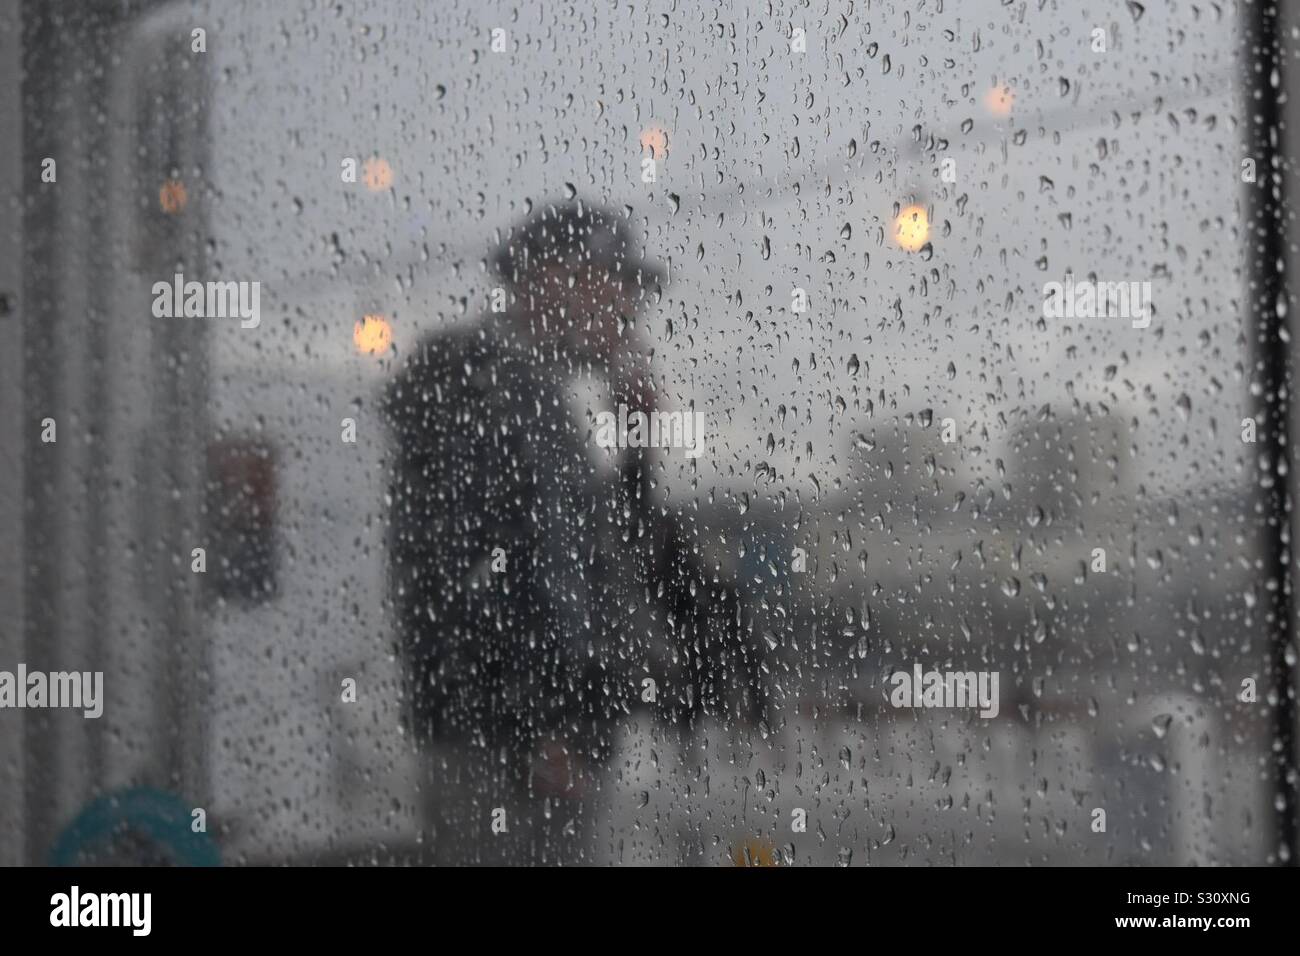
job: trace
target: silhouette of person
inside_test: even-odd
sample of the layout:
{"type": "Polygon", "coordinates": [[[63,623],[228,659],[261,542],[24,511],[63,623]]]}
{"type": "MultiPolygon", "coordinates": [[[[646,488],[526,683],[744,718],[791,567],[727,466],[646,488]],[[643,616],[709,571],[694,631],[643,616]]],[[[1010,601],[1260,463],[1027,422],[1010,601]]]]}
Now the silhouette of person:
{"type": "Polygon", "coordinates": [[[392,601],[417,740],[456,758],[447,764],[438,819],[440,858],[538,862],[579,857],[595,770],[611,754],[617,723],[645,703],[644,678],[656,681],[653,708],[660,718],[688,722],[718,696],[728,660],[735,660],[753,706],[758,695],[753,656],[741,647],[741,605],[735,590],[705,572],[680,521],[652,503],[647,450],[627,449],[618,455],[596,447],[576,408],[575,381],[603,382],[612,403],[650,411],[657,405],[645,355],[635,331],[635,317],[663,291],[665,270],[637,254],[625,219],[579,200],[542,206],[503,238],[490,263],[508,295],[502,312],[490,312],[470,326],[435,332],[422,339],[386,390],[383,406],[394,436],[389,557],[392,601]],[[489,832],[490,810],[504,809],[506,833],[489,832]]]}

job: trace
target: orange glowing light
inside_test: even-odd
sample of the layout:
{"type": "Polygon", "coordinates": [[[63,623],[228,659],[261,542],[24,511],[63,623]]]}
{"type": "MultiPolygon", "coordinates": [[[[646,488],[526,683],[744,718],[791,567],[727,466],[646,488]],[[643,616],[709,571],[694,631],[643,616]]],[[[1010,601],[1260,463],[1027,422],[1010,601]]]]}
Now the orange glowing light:
{"type": "Polygon", "coordinates": [[[392,167],[387,161],[379,157],[372,157],[363,163],[362,180],[368,190],[375,192],[380,192],[386,190],[392,186],[394,176],[392,167]]]}
{"type": "Polygon", "coordinates": [[[775,846],[761,839],[749,839],[739,846],[733,848],[732,855],[732,861],[735,866],[742,867],[770,867],[776,865],[777,854],[775,846]]]}
{"type": "Polygon", "coordinates": [[[188,194],[185,185],[179,179],[169,179],[164,182],[159,191],[159,201],[161,209],[166,213],[174,215],[180,212],[186,207],[188,200],[188,194]]]}
{"type": "Polygon", "coordinates": [[[908,206],[901,211],[894,222],[894,236],[900,247],[907,251],[912,252],[920,250],[928,241],[930,230],[928,214],[924,207],[915,204],[908,206]]]}
{"type": "Polygon", "coordinates": [[[666,130],[658,126],[649,126],[640,133],[640,144],[643,152],[648,152],[655,158],[665,157],[668,150],[668,135],[666,130]]]}
{"type": "Polygon", "coordinates": [[[392,342],[392,326],[382,315],[364,315],[364,317],[354,325],[354,345],[361,354],[377,355],[387,351],[392,342]]]}
{"type": "Polygon", "coordinates": [[[985,93],[983,101],[985,107],[990,114],[1000,117],[1006,117],[1010,115],[1015,98],[1014,92],[1010,87],[1003,85],[996,85],[985,93]]]}

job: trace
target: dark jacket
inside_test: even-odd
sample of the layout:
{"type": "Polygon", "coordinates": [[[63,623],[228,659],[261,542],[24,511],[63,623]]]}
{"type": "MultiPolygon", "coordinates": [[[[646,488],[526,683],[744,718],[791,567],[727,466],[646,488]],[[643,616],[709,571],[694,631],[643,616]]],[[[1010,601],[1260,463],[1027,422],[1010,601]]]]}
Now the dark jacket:
{"type": "Polygon", "coordinates": [[[610,745],[609,722],[639,706],[645,676],[657,682],[656,711],[671,717],[687,717],[711,697],[728,649],[739,647],[740,610],[736,592],[704,575],[683,526],[651,504],[645,463],[632,454],[619,479],[599,479],[579,420],[568,408],[565,371],[554,356],[541,356],[514,339],[508,327],[489,322],[426,337],[387,389],[382,406],[394,437],[389,555],[392,598],[417,734],[423,739],[468,740],[487,746],[531,748],[538,737],[556,734],[570,744],[601,751],[610,745]]]}

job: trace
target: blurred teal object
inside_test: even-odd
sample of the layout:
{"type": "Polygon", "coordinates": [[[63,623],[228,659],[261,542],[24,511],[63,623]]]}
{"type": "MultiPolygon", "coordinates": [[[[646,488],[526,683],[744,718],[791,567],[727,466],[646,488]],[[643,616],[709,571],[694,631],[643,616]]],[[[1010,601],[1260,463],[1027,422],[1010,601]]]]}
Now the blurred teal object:
{"type": "Polygon", "coordinates": [[[108,794],[94,800],[62,831],[51,849],[50,864],[56,866],[75,866],[95,862],[97,856],[119,851],[123,843],[134,841],[141,851],[156,857],[152,862],[181,866],[219,866],[221,862],[218,848],[206,832],[196,833],[191,828],[191,808],[178,795],[148,787],[140,787],[108,794]]]}

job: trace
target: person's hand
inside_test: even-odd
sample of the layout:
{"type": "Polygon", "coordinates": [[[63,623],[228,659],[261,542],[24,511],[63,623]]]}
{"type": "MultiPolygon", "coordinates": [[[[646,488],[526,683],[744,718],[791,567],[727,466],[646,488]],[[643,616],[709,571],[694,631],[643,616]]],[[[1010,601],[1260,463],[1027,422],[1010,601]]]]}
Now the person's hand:
{"type": "Polygon", "coordinates": [[[535,789],[540,797],[551,797],[580,798],[585,792],[586,784],[581,762],[561,742],[552,740],[544,742],[532,762],[532,775],[535,789]]]}

